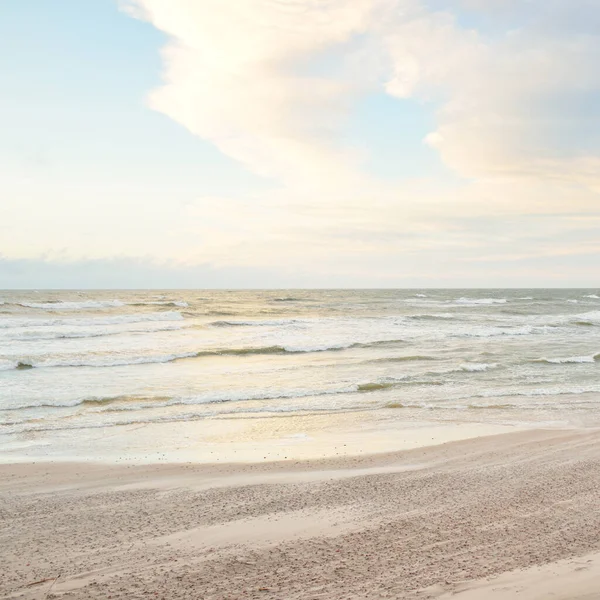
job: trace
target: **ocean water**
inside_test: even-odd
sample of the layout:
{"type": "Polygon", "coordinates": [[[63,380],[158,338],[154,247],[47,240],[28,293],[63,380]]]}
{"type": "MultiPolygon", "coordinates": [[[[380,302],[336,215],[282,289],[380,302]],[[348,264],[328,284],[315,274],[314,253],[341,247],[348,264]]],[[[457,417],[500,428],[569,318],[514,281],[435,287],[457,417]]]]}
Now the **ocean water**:
{"type": "Polygon", "coordinates": [[[104,433],[124,425],[219,419],[246,419],[263,416],[378,412],[396,420],[598,425],[600,413],[600,290],[534,290],[158,291],[120,291],[0,292],[0,444],[34,441],[50,444],[57,432],[72,432],[101,428],[104,433]]]}

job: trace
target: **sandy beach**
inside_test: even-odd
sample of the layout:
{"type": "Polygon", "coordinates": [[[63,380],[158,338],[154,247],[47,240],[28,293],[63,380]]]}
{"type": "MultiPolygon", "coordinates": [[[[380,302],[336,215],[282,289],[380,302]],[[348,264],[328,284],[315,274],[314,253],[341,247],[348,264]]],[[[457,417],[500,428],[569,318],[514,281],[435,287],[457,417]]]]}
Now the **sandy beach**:
{"type": "Polygon", "coordinates": [[[596,430],[538,430],[482,437],[393,452],[312,460],[293,460],[261,463],[124,465],[83,463],[29,463],[0,465],[0,553],[1,557],[0,598],[187,598],[192,599],[277,598],[457,598],[591,599],[600,597],[600,432],[596,430]]]}

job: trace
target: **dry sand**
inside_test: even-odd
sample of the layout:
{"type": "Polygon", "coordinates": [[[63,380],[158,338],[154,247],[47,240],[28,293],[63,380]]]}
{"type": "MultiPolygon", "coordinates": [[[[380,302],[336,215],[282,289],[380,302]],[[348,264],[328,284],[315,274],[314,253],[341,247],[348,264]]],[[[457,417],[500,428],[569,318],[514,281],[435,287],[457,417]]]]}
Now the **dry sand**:
{"type": "Polygon", "coordinates": [[[600,431],[549,431],[539,430],[472,439],[387,454],[265,464],[183,465],[20,464],[0,466],[0,598],[247,599],[453,598],[503,600],[510,598],[578,600],[600,598],[600,431]]]}

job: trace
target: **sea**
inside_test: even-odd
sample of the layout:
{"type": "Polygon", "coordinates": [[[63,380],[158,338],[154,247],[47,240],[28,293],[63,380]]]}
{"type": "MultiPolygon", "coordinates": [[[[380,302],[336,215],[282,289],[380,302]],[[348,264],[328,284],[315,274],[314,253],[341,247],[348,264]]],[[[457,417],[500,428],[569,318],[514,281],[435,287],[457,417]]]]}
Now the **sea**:
{"type": "Polygon", "coordinates": [[[0,291],[0,448],[51,447],[55,439],[77,440],[78,432],[100,429],[103,437],[125,426],[184,422],[189,425],[223,419],[239,421],[259,417],[327,415],[330,422],[348,414],[381,415],[394,422],[458,422],[576,426],[597,426],[600,422],[600,290],[596,289],[427,290],[105,291],[0,291]]]}

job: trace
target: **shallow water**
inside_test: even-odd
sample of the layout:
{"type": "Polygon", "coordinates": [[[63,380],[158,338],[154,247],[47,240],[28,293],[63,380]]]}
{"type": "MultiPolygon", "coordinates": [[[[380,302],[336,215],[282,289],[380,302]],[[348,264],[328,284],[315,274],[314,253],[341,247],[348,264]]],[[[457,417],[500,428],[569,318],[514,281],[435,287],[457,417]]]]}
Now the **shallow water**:
{"type": "Polygon", "coordinates": [[[172,291],[0,292],[0,445],[28,441],[51,444],[56,432],[111,428],[123,425],[225,418],[243,419],[267,415],[297,415],[379,411],[388,418],[409,421],[471,421],[475,422],[597,425],[600,406],[600,291],[592,290],[536,290],[172,291]]]}

